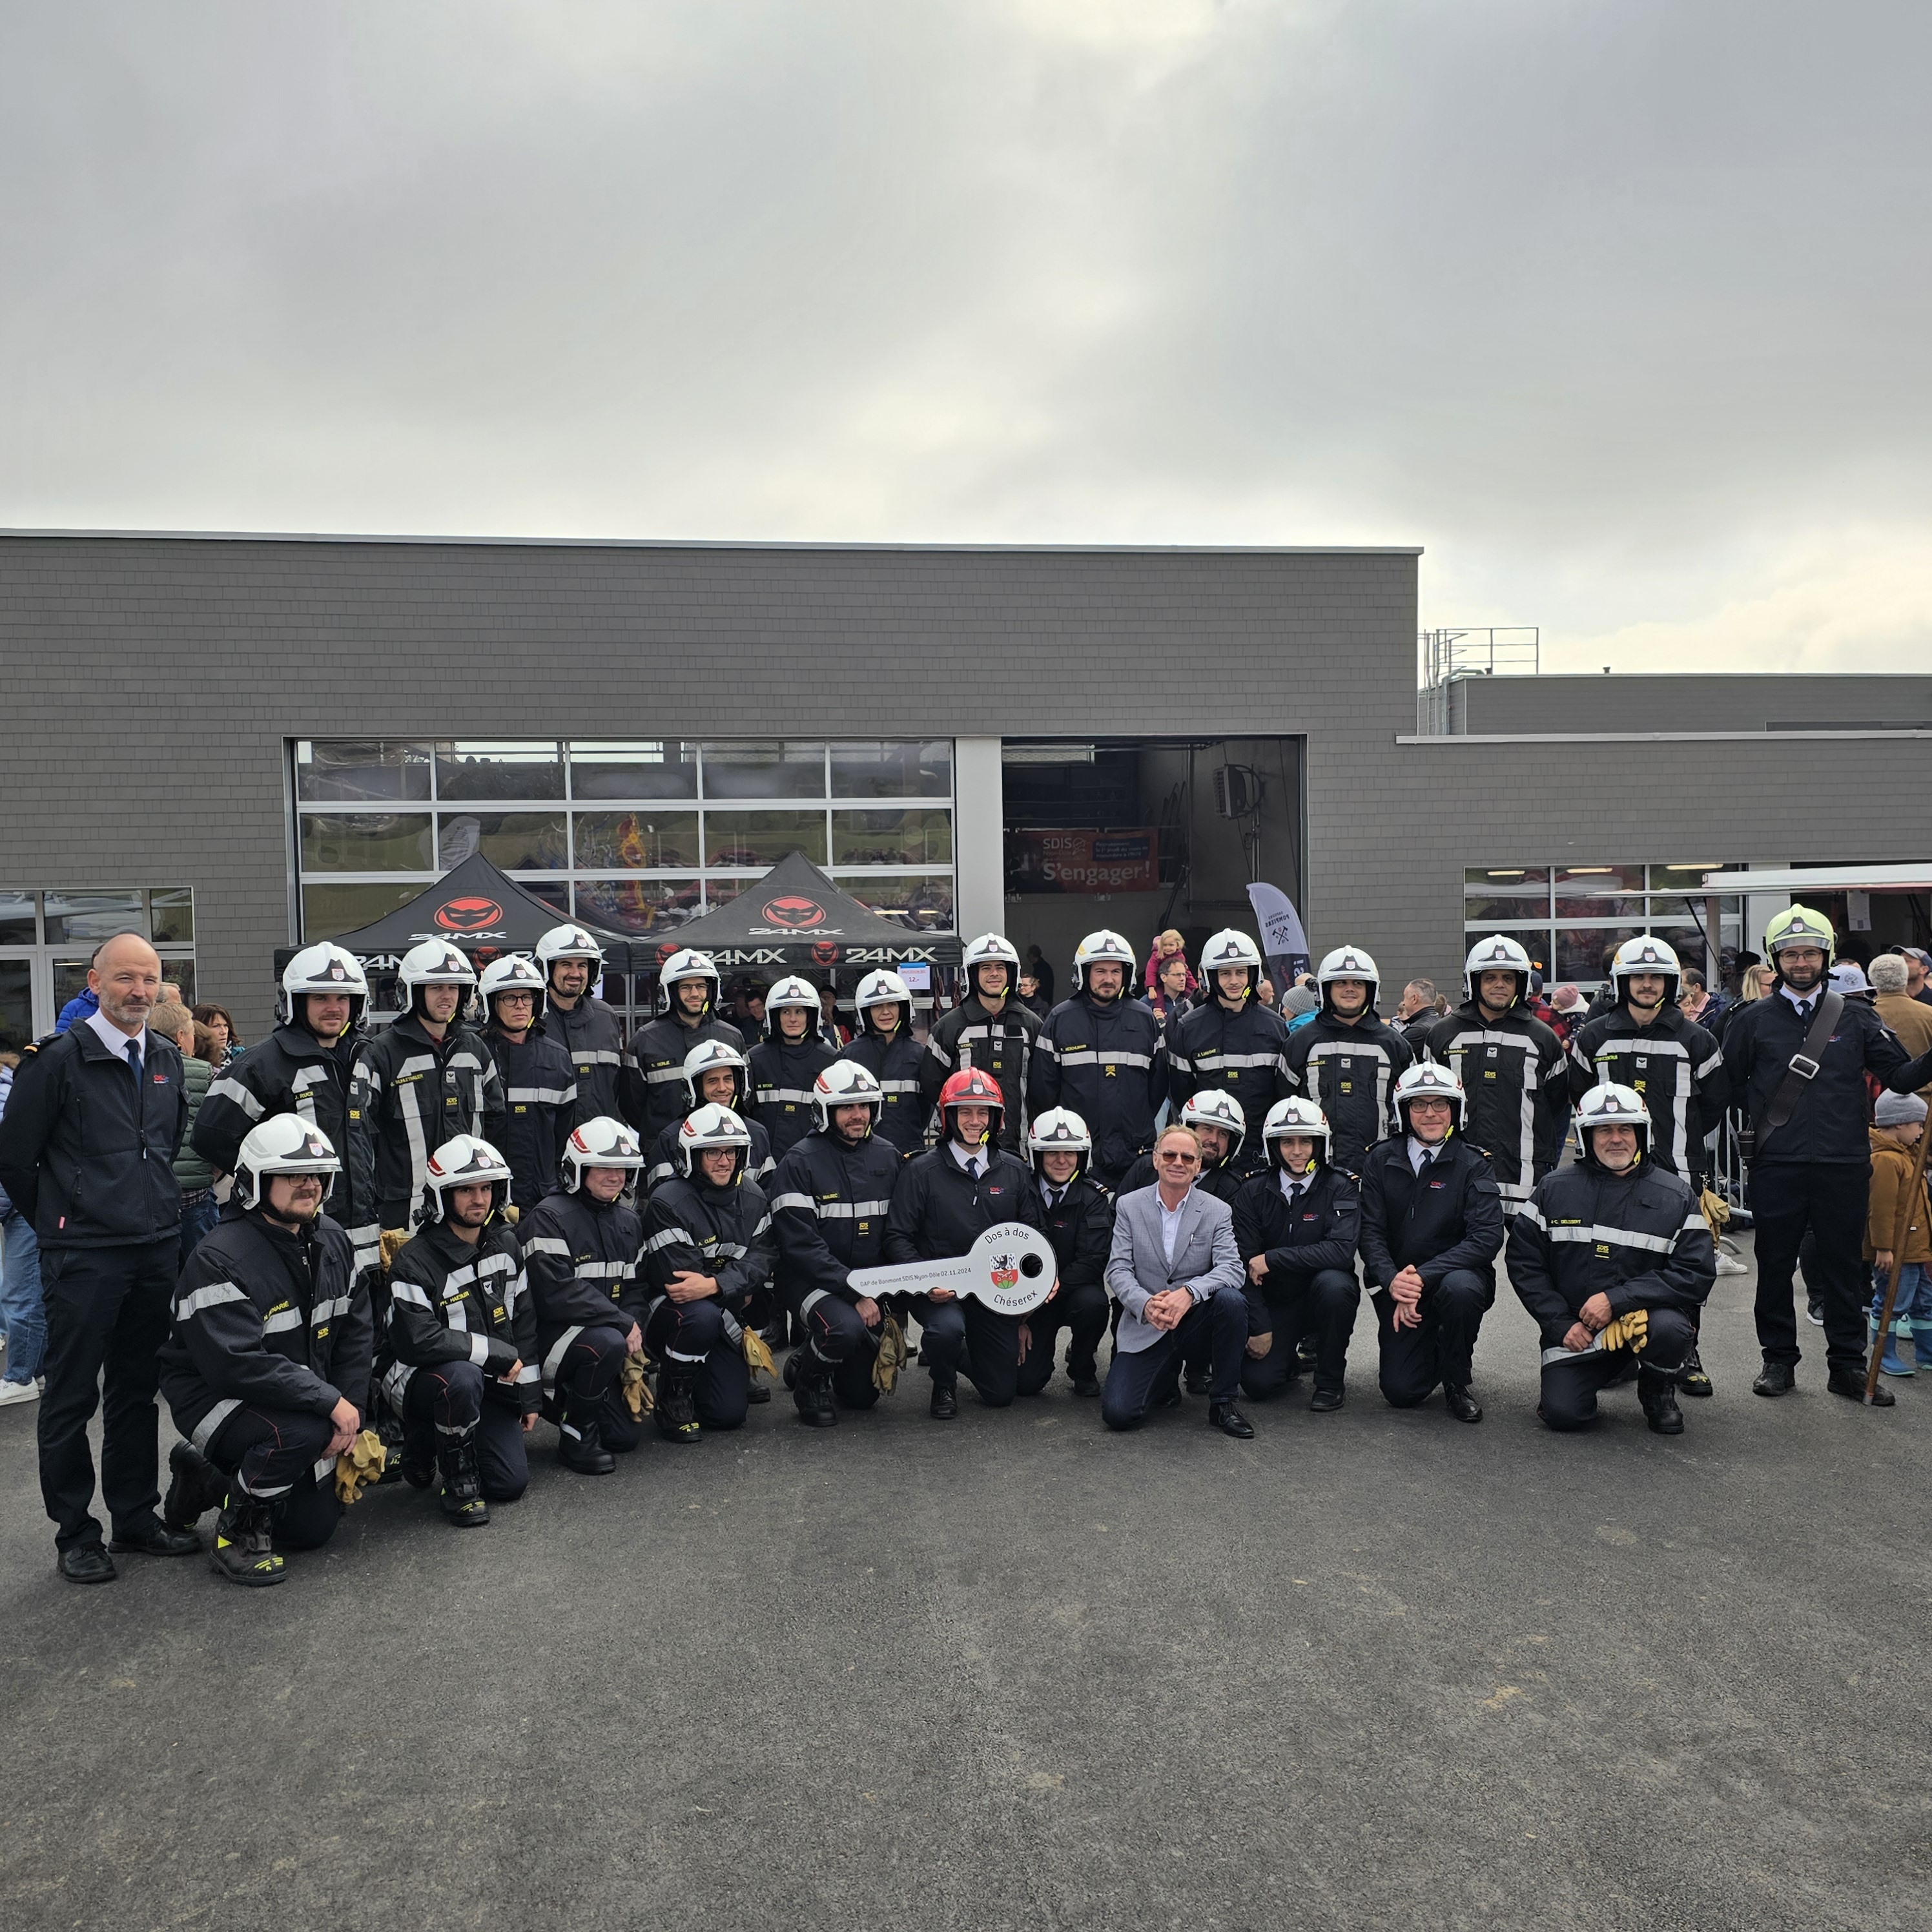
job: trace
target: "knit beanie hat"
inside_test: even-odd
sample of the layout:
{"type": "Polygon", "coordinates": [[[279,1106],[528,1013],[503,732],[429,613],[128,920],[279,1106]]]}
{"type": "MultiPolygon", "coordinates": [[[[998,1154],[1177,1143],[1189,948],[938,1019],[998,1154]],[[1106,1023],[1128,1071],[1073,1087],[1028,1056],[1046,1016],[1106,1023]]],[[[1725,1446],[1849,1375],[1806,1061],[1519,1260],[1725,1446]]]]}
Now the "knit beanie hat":
{"type": "Polygon", "coordinates": [[[1928,1113],[1926,1102],[1916,1094],[1900,1094],[1887,1091],[1879,1096],[1875,1108],[1876,1124],[1881,1127],[1890,1127],[1924,1120],[1928,1113]]]}

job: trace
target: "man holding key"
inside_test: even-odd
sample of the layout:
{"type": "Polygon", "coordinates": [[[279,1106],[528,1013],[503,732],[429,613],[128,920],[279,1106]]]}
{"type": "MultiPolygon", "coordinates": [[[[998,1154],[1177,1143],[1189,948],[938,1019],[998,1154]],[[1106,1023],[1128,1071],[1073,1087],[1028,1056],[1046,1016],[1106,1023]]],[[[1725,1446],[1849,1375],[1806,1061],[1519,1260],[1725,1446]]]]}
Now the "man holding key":
{"type": "MultiPolygon", "coordinates": [[[[948,1078],[938,1097],[942,1136],[938,1147],[903,1164],[894,1186],[884,1240],[885,1261],[895,1265],[952,1258],[965,1255],[979,1235],[997,1223],[1017,1221],[1042,1231],[1045,1216],[1030,1168],[998,1146],[1004,1100],[998,1082],[975,1068],[948,1078]]],[[[913,1310],[922,1330],[920,1358],[932,1377],[932,1416],[948,1420],[957,1414],[956,1376],[963,1370],[988,1407],[1007,1407],[1016,1398],[1018,1370],[1031,1340],[1024,1320],[936,1286],[915,1299],[913,1310]]]]}

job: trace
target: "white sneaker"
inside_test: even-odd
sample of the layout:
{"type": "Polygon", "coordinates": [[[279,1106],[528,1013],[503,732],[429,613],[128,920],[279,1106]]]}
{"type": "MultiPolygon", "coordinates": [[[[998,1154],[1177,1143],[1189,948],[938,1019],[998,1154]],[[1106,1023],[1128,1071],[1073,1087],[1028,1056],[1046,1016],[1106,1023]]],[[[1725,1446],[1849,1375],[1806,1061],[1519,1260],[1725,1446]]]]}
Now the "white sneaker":
{"type": "Polygon", "coordinates": [[[22,1382],[0,1379],[0,1406],[20,1403],[40,1399],[42,1386],[37,1382],[22,1382]]]}

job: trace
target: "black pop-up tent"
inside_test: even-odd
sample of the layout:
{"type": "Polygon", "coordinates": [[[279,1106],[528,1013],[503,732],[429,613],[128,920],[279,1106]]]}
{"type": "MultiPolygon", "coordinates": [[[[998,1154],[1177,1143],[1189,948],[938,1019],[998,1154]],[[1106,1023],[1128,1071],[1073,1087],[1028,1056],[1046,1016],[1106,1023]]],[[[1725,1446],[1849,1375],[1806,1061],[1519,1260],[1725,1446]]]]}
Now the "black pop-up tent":
{"type": "MultiPolygon", "coordinates": [[[[374,985],[378,976],[392,974],[403,953],[425,938],[444,938],[470,954],[492,958],[506,952],[532,952],[538,938],[568,917],[508,877],[479,853],[463,861],[412,902],[361,929],[336,937],[335,942],[361,960],[374,985]]],[[[608,970],[622,971],[630,963],[630,940],[578,920],[602,945],[608,970]]],[[[276,954],[277,977],[296,949],[283,947],[276,954]]]]}
{"type": "Polygon", "coordinates": [[[758,881],[717,911],[670,931],[658,943],[633,941],[632,964],[638,970],[653,970],[676,950],[689,947],[707,952],[722,971],[772,967],[891,967],[905,962],[943,967],[958,965],[962,949],[956,934],[920,932],[880,916],[843,891],[800,851],[794,850],[758,881]]]}

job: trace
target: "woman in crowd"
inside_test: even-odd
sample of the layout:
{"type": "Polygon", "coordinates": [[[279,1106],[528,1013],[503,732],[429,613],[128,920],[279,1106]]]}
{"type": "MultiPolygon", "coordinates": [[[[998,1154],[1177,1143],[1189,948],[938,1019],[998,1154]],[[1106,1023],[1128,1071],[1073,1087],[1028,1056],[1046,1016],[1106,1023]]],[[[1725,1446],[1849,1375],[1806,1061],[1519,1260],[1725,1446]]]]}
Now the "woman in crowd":
{"type": "Polygon", "coordinates": [[[209,1002],[194,1005],[191,1016],[198,1026],[206,1028],[211,1040],[208,1060],[218,1073],[231,1060],[238,1057],[243,1049],[231,1016],[225,1007],[209,1002]]]}

